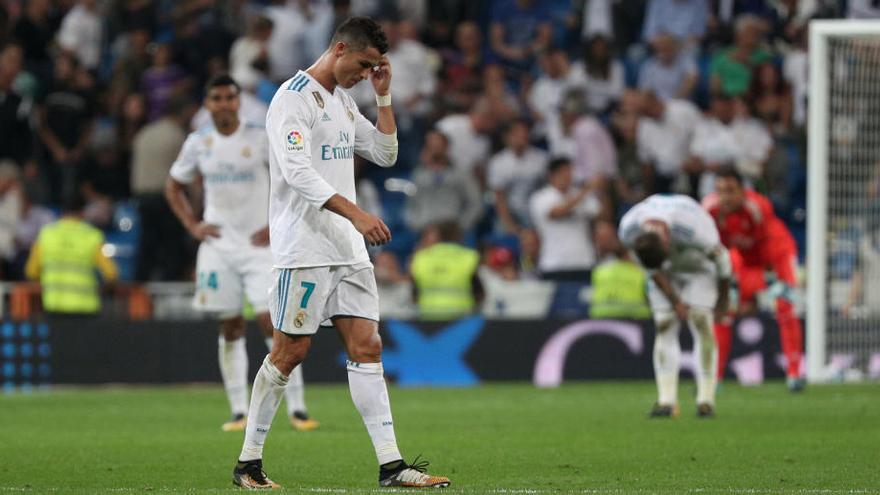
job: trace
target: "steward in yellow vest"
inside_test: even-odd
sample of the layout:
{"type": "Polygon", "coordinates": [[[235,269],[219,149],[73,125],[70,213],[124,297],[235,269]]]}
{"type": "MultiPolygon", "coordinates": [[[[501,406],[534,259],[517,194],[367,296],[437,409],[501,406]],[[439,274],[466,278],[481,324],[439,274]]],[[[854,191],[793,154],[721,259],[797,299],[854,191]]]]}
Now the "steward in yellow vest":
{"type": "Polygon", "coordinates": [[[437,243],[416,252],[411,263],[411,272],[414,284],[414,296],[423,319],[436,320],[448,320],[471,314],[475,311],[478,300],[482,298],[482,288],[477,275],[480,257],[477,251],[459,244],[460,234],[457,224],[450,222],[436,226],[440,239],[437,243]]]}
{"type": "Polygon", "coordinates": [[[624,254],[623,258],[615,258],[597,265],[592,271],[592,296],[590,306],[590,317],[594,319],[647,319],[651,317],[651,312],[646,299],[646,289],[647,279],[643,270],[636,264],[628,260],[624,254]]]}
{"type": "Polygon", "coordinates": [[[105,237],[101,231],[82,220],[81,214],[82,204],[81,200],[74,200],[72,205],[61,219],[43,227],[32,248],[25,267],[25,274],[30,279],[39,281],[41,285],[43,306],[44,311],[52,313],[79,314],[97,314],[100,310],[99,282],[97,272],[107,281],[115,280],[117,276],[117,266],[101,252],[105,237]]]}

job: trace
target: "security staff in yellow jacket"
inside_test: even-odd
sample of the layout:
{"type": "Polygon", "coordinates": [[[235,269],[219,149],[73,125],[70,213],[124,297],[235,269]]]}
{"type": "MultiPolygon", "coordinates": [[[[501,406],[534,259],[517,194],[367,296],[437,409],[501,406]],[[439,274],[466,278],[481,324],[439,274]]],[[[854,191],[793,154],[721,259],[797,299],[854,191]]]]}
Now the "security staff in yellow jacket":
{"type": "Polygon", "coordinates": [[[411,271],[414,283],[414,298],[418,305],[421,318],[433,320],[450,320],[473,313],[477,304],[482,298],[482,288],[477,273],[480,257],[477,251],[459,244],[461,236],[458,226],[455,222],[445,222],[434,227],[440,241],[416,252],[411,263],[411,271]]]}
{"type": "Polygon", "coordinates": [[[100,272],[105,281],[114,281],[117,276],[117,267],[102,251],[104,237],[101,231],[90,225],[82,219],[83,202],[81,198],[74,198],[66,207],[64,217],[43,227],[32,248],[25,267],[27,278],[41,282],[43,308],[47,313],[88,315],[100,313],[99,279],[96,272],[100,272]]]}
{"type": "Polygon", "coordinates": [[[592,269],[592,293],[590,305],[590,317],[594,319],[649,319],[651,314],[646,295],[647,278],[643,270],[629,258],[629,254],[617,238],[615,226],[608,222],[597,222],[594,234],[597,251],[606,256],[606,260],[592,269]]]}

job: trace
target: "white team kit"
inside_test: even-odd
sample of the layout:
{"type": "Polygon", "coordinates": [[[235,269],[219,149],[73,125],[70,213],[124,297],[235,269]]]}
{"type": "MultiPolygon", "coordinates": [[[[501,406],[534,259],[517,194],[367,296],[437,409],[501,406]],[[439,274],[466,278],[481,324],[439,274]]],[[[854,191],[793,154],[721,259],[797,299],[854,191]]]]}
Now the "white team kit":
{"type": "Polygon", "coordinates": [[[330,93],[303,70],[280,86],[271,103],[267,119],[271,184],[269,216],[272,255],[274,259],[269,306],[274,327],[287,334],[312,335],[333,316],[353,316],[379,321],[378,297],[375,279],[363,237],[347,219],[321,207],[336,193],[355,203],[354,153],[382,166],[394,165],[397,154],[397,137],[380,133],[359,111],[353,99],[339,87],[330,93]]]}
{"type": "MultiPolygon", "coordinates": [[[[713,328],[713,311],[718,300],[718,279],[730,278],[730,264],[727,252],[721,244],[719,234],[712,218],[694,199],[681,195],[655,194],[642,201],[625,214],[620,223],[619,236],[625,246],[633,249],[634,242],[644,230],[646,222],[653,220],[662,221],[668,228],[668,257],[661,267],[681,301],[688,307],[687,323],[693,339],[694,351],[694,371],[697,387],[697,416],[710,417],[714,415],[717,357],[713,328]]],[[[658,392],[658,400],[651,412],[651,417],[668,417],[678,414],[677,393],[681,350],[679,341],[680,315],[673,310],[673,304],[651,278],[649,285],[649,298],[656,330],[653,354],[654,369],[658,392]]]]}
{"type": "Polygon", "coordinates": [[[250,235],[267,225],[268,218],[269,174],[266,164],[268,160],[268,145],[266,141],[266,129],[261,125],[241,121],[235,132],[225,137],[210,125],[190,134],[170,172],[172,178],[183,184],[190,184],[200,173],[205,189],[205,204],[204,221],[220,227],[220,238],[207,237],[201,244],[196,264],[196,291],[193,303],[197,309],[219,313],[240,314],[244,295],[259,313],[268,308],[268,289],[272,282],[271,276],[272,254],[268,247],[258,247],[251,244],[250,235]]]}
{"type": "MultiPolygon", "coordinates": [[[[713,309],[718,297],[717,286],[718,274],[716,265],[712,258],[716,251],[723,249],[717,229],[711,216],[692,198],[682,195],[655,194],[637,204],[625,214],[620,223],[619,236],[625,246],[631,248],[634,240],[642,231],[643,224],[650,220],[659,220],[666,224],[669,230],[669,257],[664,267],[670,276],[670,280],[684,302],[691,306],[706,309],[713,309]]],[[[649,281],[649,299],[653,311],[671,309],[671,304],[653,282],[649,281]]]]}
{"type": "Polygon", "coordinates": [[[169,173],[175,181],[186,184],[190,183],[200,174],[203,178],[205,201],[204,221],[219,226],[220,238],[207,237],[200,245],[197,260],[197,287],[193,304],[200,310],[232,315],[240,314],[245,295],[258,313],[266,311],[268,306],[268,289],[272,282],[271,276],[272,256],[269,248],[253,246],[250,239],[254,232],[267,225],[268,217],[269,174],[267,169],[268,149],[265,126],[241,121],[236,131],[228,136],[221,134],[211,125],[190,134],[169,173]]]}

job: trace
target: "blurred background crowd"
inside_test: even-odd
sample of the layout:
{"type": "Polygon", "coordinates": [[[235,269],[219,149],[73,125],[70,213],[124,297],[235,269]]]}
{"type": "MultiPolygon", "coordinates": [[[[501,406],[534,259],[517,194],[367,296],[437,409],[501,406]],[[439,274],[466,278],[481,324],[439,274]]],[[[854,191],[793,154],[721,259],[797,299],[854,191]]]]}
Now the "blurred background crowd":
{"type": "MultiPolygon", "coordinates": [[[[41,228],[83,198],[85,219],[105,232],[104,254],[117,261],[123,281],[192,280],[195,247],[168,209],[162,193],[167,174],[188,132],[211,122],[200,104],[203,85],[211,76],[228,71],[243,87],[241,115],[260,122],[279,83],[321,56],[336,25],[351,15],[369,15],[380,20],[389,38],[400,149],[398,164],[390,170],[358,163],[358,203],[383,217],[393,232],[394,242],[373,254],[380,285],[410,279],[414,253],[444,241],[475,249],[482,273],[497,280],[536,279],[589,281],[597,265],[623,256],[615,232],[616,221],[632,204],[655,192],[678,192],[700,198],[712,191],[712,173],[733,164],[753,187],[768,195],[803,249],[805,222],[805,131],[807,87],[807,23],[813,18],[880,17],[880,5],[868,0],[166,0],[0,0],[0,253],[3,280],[22,280],[27,253],[41,228]]],[[[351,90],[368,119],[375,106],[369,84],[351,90]]]]}

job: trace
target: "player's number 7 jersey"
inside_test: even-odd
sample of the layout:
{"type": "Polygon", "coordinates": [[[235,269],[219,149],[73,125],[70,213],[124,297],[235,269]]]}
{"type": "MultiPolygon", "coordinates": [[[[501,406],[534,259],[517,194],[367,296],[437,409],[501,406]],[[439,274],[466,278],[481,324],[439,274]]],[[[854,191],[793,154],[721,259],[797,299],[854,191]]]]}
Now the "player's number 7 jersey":
{"type": "Polygon", "coordinates": [[[397,156],[397,137],[379,132],[359,111],[352,98],[339,87],[332,94],[305,72],[301,72],[282,84],[273,98],[267,116],[271,186],[269,212],[271,243],[275,266],[281,268],[298,268],[354,264],[369,261],[363,237],[347,219],[321,208],[336,193],[356,203],[353,157],[357,154],[381,166],[393,166],[397,156]]]}

